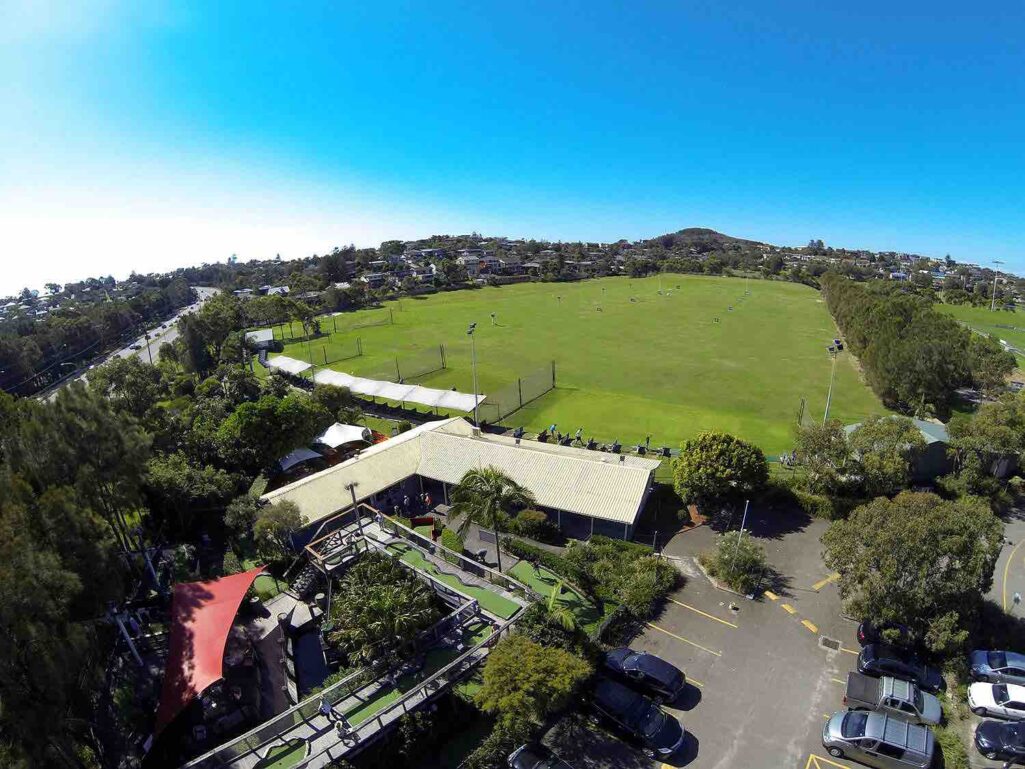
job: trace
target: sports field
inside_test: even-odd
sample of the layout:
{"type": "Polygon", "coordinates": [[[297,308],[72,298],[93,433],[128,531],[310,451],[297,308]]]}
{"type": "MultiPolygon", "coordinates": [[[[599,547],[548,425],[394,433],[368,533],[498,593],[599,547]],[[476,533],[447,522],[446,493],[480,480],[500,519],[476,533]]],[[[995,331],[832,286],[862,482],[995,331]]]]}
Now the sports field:
{"type": "Polygon", "coordinates": [[[1025,365],[1025,312],[1002,310],[991,311],[988,306],[981,307],[941,304],[936,304],[936,309],[953,317],[977,331],[994,336],[1005,341],[1015,348],[1019,366],[1025,365]]]}
{"type": "MultiPolygon", "coordinates": [[[[451,292],[385,303],[385,307],[321,319],[322,330],[331,334],[308,344],[298,341],[286,343],[285,354],[343,371],[364,377],[395,368],[392,362],[432,357],[443,343],[448,368],[406,382],[472,392],[468,324],[477,322],[476,343],[480,392],[487,394],[556,360],[557,388],[507,418],[503,423],[538,430],[555,422],[563,432],[583,427],[585,436],[632,445],[651,435],[652,445],[674,445],[706,429],[724,430],[753,441],[771,455],[789,449],[802,397],[808,401],[804,420],[821,420],[830,376],[830,360],[826,347],[837,332],[815,289],[784,282],[750,281],[748,295],[744,279],[670,275],[637,279],[618,277],[563,284],[537,283],[451,292]],[[358,337],[364,354],[354,356],[358,337]]],[[[845,354],[838,359],[831,415],[851,423],[884,409],[860,379],[854,361],[845,354]]]]}

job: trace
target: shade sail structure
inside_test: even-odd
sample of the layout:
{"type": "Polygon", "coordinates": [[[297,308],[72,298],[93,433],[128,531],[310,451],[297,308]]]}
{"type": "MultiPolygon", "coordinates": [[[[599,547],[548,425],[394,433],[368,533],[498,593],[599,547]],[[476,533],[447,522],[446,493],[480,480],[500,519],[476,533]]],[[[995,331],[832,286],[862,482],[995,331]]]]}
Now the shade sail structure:
{"type": "Polygon", "coordinates": [[[308,448],[303,447],[295,450],[278,460],[278,465],[281,472],[286,472],[297,465],[307,461],[323,458],[320,454],[308,448]]]}
{"type": "Polygon", "coordinates": [[[249,587],[265,567],[261,566],[241,573],[205,582],[181,583],[174,586],[171,609],[171,621],[169,651],[156,719],[156,733],[161,732],[189,703],[223,675],[222,665],[226,641],[238,609],[249,587]]]}
{"type": "Polygon", "coordinates": [[[324,445],[334,449],[347,443],[360,442],[372,442],[372,435],[370,430],[364,426],[342,424],[336,422],[314,441],[315,443],[324,445]]]}
{"type": "MultiPolygon", "coordinates": [[[[475,399],[473,395],[454,391],[369,379],[327,369],[321,369],[314,374],[314,381],[319,384],[328,384],[347,388],[354,393],[374,397],[381,397],[399,403],[411,403],[436,408],[442,408],[457,411],[470,412],[474,410],[475,399]]],[[[485,397],[483,394],[477,396],[476,403],[482,403],[485,397]]],[[[282,359],[280,356],[270,360],[269,364],[282,359]]]]}
{"type": "Polygon", "coordinates": [[[311,368],[311,364],[303,361],[285,356],[278,356],[267,359],[267,365],[272,368],[278,369],[290,374],[297,375],[311,368]]]}

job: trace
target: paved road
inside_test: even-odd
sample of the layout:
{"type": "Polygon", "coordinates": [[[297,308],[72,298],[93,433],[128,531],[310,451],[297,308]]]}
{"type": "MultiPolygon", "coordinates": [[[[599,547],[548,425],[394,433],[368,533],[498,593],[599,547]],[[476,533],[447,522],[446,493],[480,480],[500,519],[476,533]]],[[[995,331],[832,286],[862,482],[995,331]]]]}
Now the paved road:
{"type": "Polygon", "coordinates": [[[1005,521],[1005,542],[994,573],[993,587],[988,596],[1000,607],[1018,616],[1025,616],[1025,603],[1014,605],[1014,596],[1017,592],[1025,602],[1025,510],[1013,509],[1005,521]]]}
{"type": "MultiPolygon", "coordinates": [[[[148,330],[150,337],[148,341],[142,336],[124,348],[115,351],[90,366],[91,369],[115,357],[124,358],[140,355],[145,362],[156,362],[159,356],[159,349],[162,344],[172,342],[178,337],[177,320],[183,315],[197,310],[211,297],[217,293],[217,289],[209,287],[196,287],[198,298],[197,302],[184,308],[167,321],[148,330]],[[139,344],[139,349],[132,349],[132,344],[139,344]]],[[[68,379],[39,397],[44,400],[52,400],[60,388],[73,381],[87,381],[88,370],[76,376],[68,379]]]]}

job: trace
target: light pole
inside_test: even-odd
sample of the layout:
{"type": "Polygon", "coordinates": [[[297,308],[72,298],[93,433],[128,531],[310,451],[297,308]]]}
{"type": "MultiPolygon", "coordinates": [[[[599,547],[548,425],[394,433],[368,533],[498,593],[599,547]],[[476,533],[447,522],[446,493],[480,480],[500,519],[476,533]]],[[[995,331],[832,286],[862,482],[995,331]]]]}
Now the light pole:
{"type": "Polygon", "coordinates": [[[477,324],[475,322],[470,324],[467,333],[471,340],[471,353],[474,402],[474,426],[479,429],[478,410],[478,393],[476,365],[475,344],[474,334],[477,324]]]}
{"type": "Polygon", "coordinates": [[[749,500],[745,500],[745,506],[742,518],[742,524],[739,532],[738,533],[738,537],[730,567],[731,574],[734,568],[736,559],[739,552],[739,548],[746,523],[746,519],[749,507],[749,500]]]}
{"type": "Polygon", "coordinates": [[[827,420],[831,401],[831,397],[835,375],[836,361],[839,353],[843,350],[844,346],[840,339],[834,339],[832,344],[827,348],[832,358],[832,363],[830,381],[827,394],[827,398],[823,420],[822,424],[825,425],[827,420]]]}
{"type": "Polygon", "coordinates": [[[355,488],[357,484],[354,482],[347,485],[347,488],[351,494],[354,513],[356,517],[357,526],[361,536],[364,536],[364,532],[362,527],[361,518],[355,493],[355,488]]]}
{"type": "MultiPolygon", "coordinates": [[[[992,293],[991,300],[991,312],[995,311],[996,289],[997,285],[998,271],[994,271],[994,276],[992,293]]],[[[998,266],[1003,264],[1003,262],[998,260],[994,260],[993,264],[998,266]]]]}

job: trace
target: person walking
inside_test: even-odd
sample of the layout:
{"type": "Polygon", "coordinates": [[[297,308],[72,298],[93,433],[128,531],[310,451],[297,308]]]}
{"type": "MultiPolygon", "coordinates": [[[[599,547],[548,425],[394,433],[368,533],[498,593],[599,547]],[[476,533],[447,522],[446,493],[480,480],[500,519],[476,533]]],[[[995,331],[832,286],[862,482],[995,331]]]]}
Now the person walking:
{"type": "Polygon", "coordinates": [[[403,507],[406,513],[406,516],[409,517],[411,501],[409,495],[405,494],[403,498],[403,507]]]}
{"type": "Polygon", "coordinates": [[[425,492],[424,497],[424,503],[426,511],[430,511],[432,507],[432,499],[429,493],[425,492]]]}
{"type": "Polygon", "coordinates": [[[340,720],[333,707],[326,697],[321,697],[318,710],[321,715],[328,719],[329,723],[340,720]]]}

